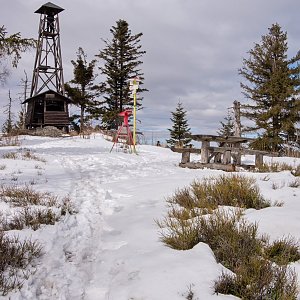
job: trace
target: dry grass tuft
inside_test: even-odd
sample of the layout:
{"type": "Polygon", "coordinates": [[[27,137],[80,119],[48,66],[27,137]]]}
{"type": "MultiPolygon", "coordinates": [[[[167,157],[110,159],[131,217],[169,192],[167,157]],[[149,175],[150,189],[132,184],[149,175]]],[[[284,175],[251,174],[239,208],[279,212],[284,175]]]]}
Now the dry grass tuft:
{"type": "Polygon", "coordinates": [[[221,175],[218,177],[214,177],[206,178],[201,181],[195,181],[192,183],[190,188],[185,188],[181,190],[177,190],[173,196],[168,198],[167,201],[170,204],[176,204],[186,209],[190,210],[195,208],[204,209],[210,212],[215,209],[220,205],[227,206],[231,206],[245,208],[252,208],[259,209],[271,206],[269,201],[263,198],[256,183],[255,179],[239,175],[221,175]]]}
{"type": "Polygon", "coordinates": [[[2,156],[2,158],[7,159],[17,159],[18,157],[18,156],[17,152],[7,152],[9,153],[4,153],[2,156]]]}
{"type": "Polygon", "coordinates": [[[267,299],[296,300],[298,295],[297,280],[295,272],[286,266],[289,262],[300,260],[300,255],[298,243],[293,238],[277,240],[270,245],[268,236],[258,236],[258,225],[247,222],[243,217],[243,208],[250,208],[260,209],[270,206],[270,202],[265,200],[261,195],[254,179],[236,175],[230,176],[223,175],[216,178],[205,179],[201,182],[193,182],[190,188],[185,188],[181,190],[177,190],[173,196],[167,199],[168,207],[168,213],[162,221],[157,221],[160,230],[160,239],[165,245],[174,249],[183,250],[190,249],[200,242],[208,244],[214,253],[217,261],[233,272],[232,274],[223,273],[215,283],[215,293],[231,294],[246,300],[267,299]],[[235,206],[229,210],[228,206],[235,206]]]}
{"type": "Polygon", "coordinates": [[[21,230],[26,227],[30,227],[34,230],[36,230],[43,224],[53,225],[63,216],[67,214],[74,214],[77,212],[69,197],[66,197],[61,200],[56,196],[55,196],[50,193],[37,192],[28,186],[19,187],[21,186],[10,186],[0,185],[0,199],[5,202],[15,207],[21,208],[12,218],[8,219],[1,218],[0,227],[4,230],[21,230]],[[31,207],[33,206],[40,206],[38,207],[31,207]]]}
{"type": "Polygon", "coordinates": [[[11,290],[18,289],[22,287],[22,283],[29,274],[28,268],[35,258],[38,258],[41,254],[42,248],[37,242],[29,240],[20,241],[17,237],[6,237],[2,230],[0,232],[0,292],[2,296],[6,296],[11,290]]]}
{"type": "Polygon", "coordinates": [[[19,146],[21,144],[19,140],[18,136],[4,136],[0,138],[0,147],[15,146],[19,146]]]}
{"type": "Polygon", "coordinates": [[[286,237],[288,238],[283,238],[275,241],[271,244],[265,247],[264,252],[264,256],[268,259],[274,262],[279,265],[287,265],[287,264],[292,262],[297,261],[300,259],[300,251],[298,243],[291,237],[286,237]]]}
{"type": "Polygon", "coordinates": [[[5,296],[12,290],[21,288],[24,280],[30,275],[29,267],[34,258],[41,256],[41,247],[37,242],[33,242],[29,240],[19,241],[17,237],[9,238],[4,235],[4,231],[17,230],[21,230],[25,228],[30,228],[34,230],[38,229],[43,225],[53,225],[67,214],[74,214],[76,211],[69,197],[61,199],[49,193],[45,193],[34,191],[30,186],[8,186],[0,185],[0,200],[4,201],[9,204],[15,213],[12,215],[5,215],[0,214],[0,293],[5,296]]]}
{"type": "Polygon", "coordinates": [[[8,152],[2,155],[2,158],[7,159],[16,159],[29,160],[33,160],[42,162],[46,163],[46,160],[34,154],[33,153],[31,150],[27,149],[20,149],[21,152],[8,152]]]}
{"type": "Polygon", "coordinates": [[[299,188],[300,186],[300,179],[298,178],[297,177],[294,181],[290,182],[288,186],[294,188],[299,188]]]}
{"type": "Polygon", "coordinates": [[[35,230],[39,229],[41,225],[53,225],[60,219],[60,215],[49,208],[30,208],[26,207],[22,209],[10,219],[3,219],[2,224],[2,228],[4,231],[13,230],[21,230],[27,227],[29,227],[35,230]]]}
{"type": "Polygon", "coordinates": [[[270,163],[265,163],[255,168],[256,172],[262,173],[266,173],[286,171],[291,171],[291,173],[295,176],[299,176],[300,174],[300,165],[294,166],[291,165],[283,162],[284,163],[277,162],[274,162],[270,163]]]}
{"type": "Polygon", "coordinates": [[[38,192],[34,190],[30,187],[26,185],[27,186],[20,186],[14,185],[10,186],[0,185],[0,199],[6,203],[10,203],[14,206],[19,207],[24,207],[30,205],[41,205],[49,207],[58,205],[58,198],[50,193],[46,193],[38,192]]]}
{"type": "Polygon", "coordinates": [[[291,172],[294,176],[299,177],[300,175],[300,165],[296,166],[298,167],[293,168],[293,170],[291,172]]]}
{"type": "Polygon", "coordinates": [[[33,153],[31,150],[26,149],[21,155],[23,160],[33,160],[43,162],[45,163],[46,161],[45,159],[41,158],[38,156],[34,154],[33,153]]]}
{"type": "Polygon", "coordinates": [[[245,300],[267,299],[282,300],[296,300],[298,295],[297,278],[295,271],[286,266],[278,266],[273,264],[267,260],[263,260],[258,257],[253,257],[247,262],[245,262],[237,269],[235,274],[222,273],[222,274],[215,283],[214,287],[216,293],[233,295],[245,300]]]}

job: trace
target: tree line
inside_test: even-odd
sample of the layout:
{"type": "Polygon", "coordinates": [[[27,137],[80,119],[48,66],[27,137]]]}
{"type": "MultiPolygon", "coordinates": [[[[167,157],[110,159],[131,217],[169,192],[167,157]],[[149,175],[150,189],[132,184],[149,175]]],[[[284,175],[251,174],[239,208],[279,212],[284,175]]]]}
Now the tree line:
{"type": "MultiPolygon", "coordinates": [[[[255,149],[274,151],[280,151],[285,143],[294,142],[299,147],[300,94],[300,68],[299,64],[300,52],[288,59],[288,53],[287,33],[282,30],[279,24],[275,23],[268,29],[268,33],[262,36],[260,42],[255,44],[253,49],[248,52],[249,57],[242,60],[242,67],[237,71],[242,79],[240,85],[245,102],[241,106],[241,116],[250,121],[250,125],[243,127],[243,132],[255,132],[258,136],[250,146],[255,149]]],[[[112,36],[111,40],[104,40],[104,48],[95,55],[95,59],[88,61],[83,48],[79,47],[76,60],[72,60],[74,78],[66,84],[66,92],[80,108],[80,115],[72,116],[74,123],[79,125],[81,131],[88,120],[95,119],[100,119],[102,128],[111,129],[117,128],[119,122],[118,113],[125,109],[132,109],[133,102],[128,82],[130,78],[137,76],[142,80],[138,92],[139,97],[137,103],[138,107],[142,109],[142,100],[141,93],[147,90],[143,86],[144,75],[141,69],[142,62],[141,58],[146,52],[142,50],[141,41],[142,33],[132,34],[128,24],[125,20],[118,20],[110,30],[112,36]],[[105,78],[103,82],[95,83],[97,77],[96,70],[98,59],[103,63],[97,68],[105,78]]],[[[7,77],[7,71],[3,66],[4,58],[8,56],[12,58],[12,65],[16,66],[23,52],[34,46],[34,40],[22,38],[19,33],[7,37],[5,28],[0,26],[0,81],[7,77]]],[[[189,138],[184,138],[190,131],[182,103],[178,103],[177,107],[171,118],[173,125],[170,130],[170,138],[167,142],[171,145],[187,146],[190,142],[189,138]]],[[[226,123],[221,122],[222,127],[218,134],[233,135],[232,117],[228,114],[225,119],[226,123]]]]}
{"type": "MultiPolygon", "coordinates": [[[[142,63],[141,57],[146,53],[140,43],[143,33],[132,34],[128,23],[124,20],[119,19],[116,23],[110,30],[112,36],[111,40],[104,40],[104,48],[95,55],[95,59],[88,61],[87,56],[83,48],[79,46],[76,59],[71,61],[73,68],[73,79],[64,84],[66,93],[80,109],[80,114],[71,116],[72,124],[79,131],[83,131],[86,123],[93,119],[100,119],[102,129],[116,129],[120,122],[117,114],[126,109],[132,109],[133,105],[132,93],[129,88],[129,79],[135,77],[139,77],[140,82],[136,102],[137,108],[142,108],[142,100],[141,93],[148,89],[143,88],[144,75],[140,67],[142,63]],[[98,60],[101,63],[98,69],[105,78],[103,82],[96,83],[97,79],[96,69],[98,60]]],[[[3,26],[0,35],[0,80],[4,81],[8,75],[7,68],[2,64],[7,57],[12,58],[12,65],[16,67],[22,53],[34,46],[34,39],[23,39],[19,33],[9,36],[5,36],[7,33],[3,26]]]]}
{"type": "MultiPolygon", "coordinates": [[[[300,52],[296,53],[292,58],[288,58],[287,54],[288,50],[287,33],[283,31],[278,23],[271,25],[267,34],[262,36],[260,43],[255,43],[255,47],[248,52],[249,57],[243,59],[242,66],[238,71],[242,78],[240,85],[246,102],[241,105],[241,116],[251,121],[251,125],[243,127],[243,132],[253,132],[258,136],[250,145],[253,149],[273,151],[280,151],[288,144],[292,144],[299,149],[300,147],[299,133],[300,111],[300,102],[299,98],[300,88],[300,52]]],[[[186,121],[186,112],[183,108],[181,103],[178,103],[176,111],[172,113],[172,118],[173,128],[169,129],[171,137],[167,142],[171,145],[187,145],[191,142],[186,136],[191,132],[186,121]]],[[[225,118],[225,122],[221,122],[221,127],[218,133],[227,136],[234,135],[234,121],[232,116],[229,112],[225,118]]]]}
{"type": "MultiPolygon", "coordinates": [[[[132,109],[133,105],[133,101],[129,87],[129,79],[137,76],[141,80],[138,95],[145,91],[141,86],[143,85],[144,75],[140,68],[142,63],[141,58],[146,52],[141,49],[140,40],[143,34],[142,33],[132,34],[128,24],[125,20],[118,20],[115,25],[109,30],[112,36],[112,40],[104,40],[105,47],[94,57],[98,58],[88,62],[87,57],[83,49],[79,48],[76,61],[71,61],[74,67],[74,78],[65,85],[66,91],[68,95],[76,104],[80,106],[80,116],[73,116],[73,120],[80,119],[80,132],[85,122],[91,119],[101,119],[101,126],[105,129],[116,129],[120,122],[117,114],[126,109],[132,109]],[[95,71],[97,59],[104,63],[99,68],[101,74],[105,76],[105,81],[95,85],[96,76],[95,71]]],[[[137,107],[142,108],[141,102],[143,98],[140,95],[137,99],[137,107]]]]}

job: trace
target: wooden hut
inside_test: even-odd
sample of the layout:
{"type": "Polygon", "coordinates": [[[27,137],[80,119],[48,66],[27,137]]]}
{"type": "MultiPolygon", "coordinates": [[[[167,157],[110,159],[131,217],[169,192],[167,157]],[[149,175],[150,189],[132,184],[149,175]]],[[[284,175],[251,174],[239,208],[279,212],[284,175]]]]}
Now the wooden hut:
{"type": "Polygon", "coordinates": [[[67,131],[68,126],[70,125],[68,108],[68,104],[71,103],[71,100],[59,93],[52,90],[47,91],[39,94],[25,100],[24,103],[27,103],[27,111],[25,123],[27,128],[34,128],[48,126],[54,126],[60,129],[63,129],[67,131]]]}

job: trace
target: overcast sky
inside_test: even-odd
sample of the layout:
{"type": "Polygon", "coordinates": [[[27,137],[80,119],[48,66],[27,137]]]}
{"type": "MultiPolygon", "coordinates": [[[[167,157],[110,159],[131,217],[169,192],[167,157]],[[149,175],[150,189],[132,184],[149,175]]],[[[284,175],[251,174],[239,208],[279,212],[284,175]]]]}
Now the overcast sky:
{"type": "MultiPolygon", "coordinates": [[[[141,121],[140,128],[153,130],[171,128],[171,111],[174,111],[179,100],[183,103],[193,133],[215,133],[220,127],[220,123],[227,114],[227,110],[235,99],[244,102],[240,87],[241,78],[238,74],[238,70],[242,65],[242,58],[248,58],[248,51],[261,41],[261,36],[267,34],[271,25],[277,22],[288,35],[289,57],[295,55],[300,48],[299,0],[83,0],[52,0],[53,3],[65,9],[60,15],[61,42],[65,82],[72,78],[73,65],[69,62],[75,58],[78,47],[82,47],[87,54],[89,62],[104,46],[102,39],[111,39],[110,28],[115,25],[117,20],[122,19],[127,21],[132,34],[143,32],[141,40],[142,49],[148,52],[142,57],[145,82],[144,86],[150,91],[144,93],[143,110],[138,112],[138,117],[141,121]]],[[[9,34],[19,32],[25,37],[37,38],[39,15],[33,12],[48,1],[37,0],[1,0],[1,23],[6,27],[9,34]]],[[[24,55],[18,67],[8,79],[6,86],[0,88],[0,100],[1,110],[7,100],[8,88],[15,100],[21,89],[17,85],[26,70],[31,80],[35,51],[24,55]]],[[[104,78],[99,75],[99,81],[104,78]]]]}

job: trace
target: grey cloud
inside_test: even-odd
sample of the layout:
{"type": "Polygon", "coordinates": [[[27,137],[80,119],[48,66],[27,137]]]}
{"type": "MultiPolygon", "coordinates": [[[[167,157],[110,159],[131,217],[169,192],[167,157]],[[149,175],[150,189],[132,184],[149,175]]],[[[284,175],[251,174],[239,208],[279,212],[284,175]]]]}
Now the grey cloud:
{"type": "MultiPolygon", "coordinates": [[[[182,102],[187,112],[190,124],[194,131],[214,133],[219,127],[219,122],[226,116],[227,110],[235,99],[243,100],[239,85],[238,69],[242,63],[242,59],[253,46],[255,42],[259,42],[262,35],[266,34],[272,23],[278,22],[288,34],[289,54],[294,55],[299,49],[298,0],[274,1],[250,0],[127,0],[85,1],[73,0],[53,0],[53,2],[66,9],[60,14],[62,54],[66,82],[72,78],[72,66],[70,61],[76,57],[76,51],[80,45],[88,55],[88,59],[93,59],[103,46],[102,38],[111,39],[110,29],[118,19],[126,19],[133,34],[143,32],[141,44],[147,52],[143,58],[142,69],[145,75],[145,87],[150,90],[143,95],[145,109],[138,113],[141,122],[141,128],[170,129],[170,112],[174,110],[178,101],[182,102]]],[[[38,16],[33,12],[45,2],[34,0],[9,0],[1,11],[1,20],[10,32],[21,31],[22,35],[36,37],[38,28],[38,16]]],[[[32,56],[26,54],[18,69],[10,79],[9,88],[13,87],[22,75],[24,67],[31,76],[33,63],[32,56]]],[[[0,94],[3,95],[4,87],[0,94]]]]}

